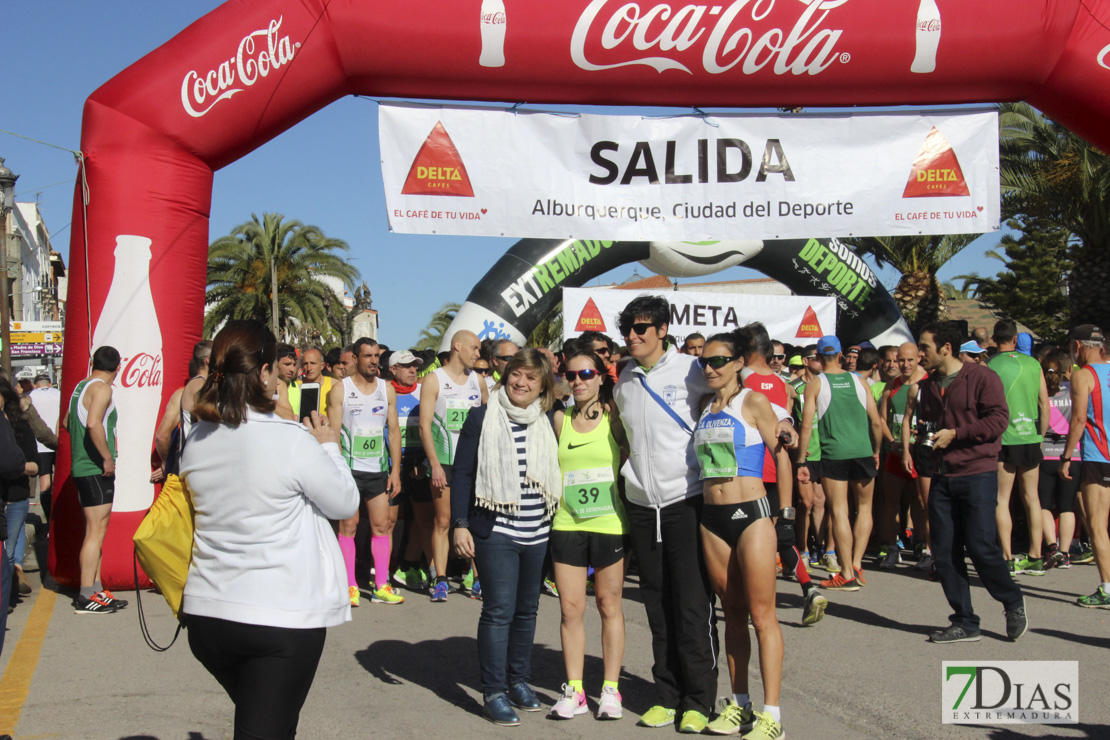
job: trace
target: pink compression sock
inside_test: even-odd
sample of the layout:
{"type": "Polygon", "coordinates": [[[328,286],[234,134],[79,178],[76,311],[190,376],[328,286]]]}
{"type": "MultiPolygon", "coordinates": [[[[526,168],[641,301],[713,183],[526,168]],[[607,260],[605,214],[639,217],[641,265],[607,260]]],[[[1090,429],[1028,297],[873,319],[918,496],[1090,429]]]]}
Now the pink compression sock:
{"type": "Polygon", "coordinates": [[[347,574],[349,587],[353,586],[357,587],[355,572],[356,551],[354,538],[338,535],[338,543],[345,563],[347,574]]]}
{"type": "Polygon", "coordinates": [[[371,550],[374,561],[375,573],[375,585],[377,589],[384,587],[389,581],[389,571],[391,548],[391,538],[388,534],[383,536],[373,536],[371,540],[371,550]]]}

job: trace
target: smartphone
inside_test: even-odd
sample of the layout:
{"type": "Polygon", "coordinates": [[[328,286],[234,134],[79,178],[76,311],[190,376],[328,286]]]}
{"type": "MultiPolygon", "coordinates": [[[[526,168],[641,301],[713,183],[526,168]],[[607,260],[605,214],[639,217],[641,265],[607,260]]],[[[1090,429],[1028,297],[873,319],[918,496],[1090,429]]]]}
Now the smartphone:
{"type": "Polygon", "coordinates": [[[320,383],[303,383],[300,387],[300,415],[302,421],[310,416],[313,410],[319,410],[320,390],[320,383]]]}

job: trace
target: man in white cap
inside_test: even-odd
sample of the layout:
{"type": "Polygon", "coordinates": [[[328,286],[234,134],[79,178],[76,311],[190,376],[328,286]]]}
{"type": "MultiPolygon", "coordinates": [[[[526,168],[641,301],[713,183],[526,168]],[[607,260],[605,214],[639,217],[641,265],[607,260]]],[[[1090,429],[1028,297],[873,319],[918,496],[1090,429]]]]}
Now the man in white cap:
{"type": "Polygon", "coordinates": [[[965,362],[973,362],[979,364],[984,364],[984,358],[986,351],[976,340],[973,339],[963,343],[960,348],[959,353],[960,359],[965,362]]]}

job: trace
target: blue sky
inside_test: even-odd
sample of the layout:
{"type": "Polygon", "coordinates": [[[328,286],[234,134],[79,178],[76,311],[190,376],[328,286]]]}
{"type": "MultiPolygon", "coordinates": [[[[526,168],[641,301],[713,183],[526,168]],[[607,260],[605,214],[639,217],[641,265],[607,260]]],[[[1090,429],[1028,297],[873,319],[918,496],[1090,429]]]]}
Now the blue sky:
{"type": "MultiPolygon", "coordinates": [[[[514,243],[514,239],[403,235],[388,232],[378,151],[377,104],[369,99],[345,97],[215,175],[210,234],[213,240],[256,213],[275,212],[321,227],[325,233],[351,243],[350,258],[370,288],[381,319],[380,340],[394,348],[412,344],[432,313],[447,301],[461,302],[492,263],[514,243]]],[[[49,2],[5,3],[3,40],[5,83],[0,90],[0,128],[69,149],[79,149],[81,111],[85,99],[94,89],[218,5],[215,0],[170,3],[147,0],[53,0],[49,2]]],[[[38,201],[56,248],[68,258],[75,164],[70,153],[0,133],[0,155],[19,177],[17,201],[38,201]]],[[[983,236],[940,271],[941,280],[965,273],[995,274],[1001,264],[983,254],[997,245],[998,234],[983,236]]],[[[740,267],[693,281],[756,278],[759,273],[740,267]]],[[[604,276],[604,282],[624,280],[634,272],[649,274],[644,267],[626,265],[604,276]]],[[[885,285],[893,288],[899,274],[889,269],[879,272],[885,285]]],[[[623,109],[626,114],[647,109],[623,109]]]]}

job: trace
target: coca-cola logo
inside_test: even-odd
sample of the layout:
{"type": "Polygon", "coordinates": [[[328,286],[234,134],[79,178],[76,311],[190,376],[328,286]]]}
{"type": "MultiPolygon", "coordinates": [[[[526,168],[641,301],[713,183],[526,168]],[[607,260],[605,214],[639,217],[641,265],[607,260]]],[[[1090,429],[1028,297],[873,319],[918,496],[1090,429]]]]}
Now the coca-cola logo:
{"type": "Polygon", "coordinates": [[[481,22],[485,24],[498,25],[502,25],[506,23],[506,16],[505,12],[485,12],[481,14],[481,22]]]}
{"type": "Polygon", "coordinates": [[[1098,64],[1103,68],[1110,69],[1110,65],[1107,64],[1106,58],[1109,53],[1110,55],[1110,43],[1100,50],[1096,58],[1098,64]]]}
{"type": "Polygon", "coordinates": [[[920,20],[917,23],[917,30],[925,32],[941,32],[941,20],[937,17],[936,19],[920,20]]]}
{"type": "Polygon", "coordinates": [[[710,74],[721,74],[738,66],[743,75],[753,74],[769,66],[774,74],[820,74],[837,60],[848,63],[850,56],[835,49],[843,30],[822,28],[831,11],[848,0],[795,0],[805,8],[795,16],[798,5],[787,0],[735,0],[730,6],[687,4],[675,10],[668,3],[659,3],[646,9],[636,2],[592,0],[578,20],[571,39],[571,59],[581,69],[593,71],[636,65],[650,66],[660,72],[670,69],[691,73],[700,47],[700,67],[710,74]],[[592,61],[587,58],[587,46],[593,54],[599,51],[612,52],[613,61],[592,61]]]}
{"type": "Polygon", "coordinates": [[[267,77],[271,71],[277,70],[292,60],[301,43],[292,43],[288,35],[279,37],[283,16],[271,21],[266,28],[253,31],[242,38],[235,55],[202,75],[191,69],[184,77],[181,88],[181,101],[186,112],[193,117],[202,117],[218,103],[253,85],[261,78],[267,77]]]}
{"type": "Polygon", "coordinates": [[[162,354],[154,355],[147,353],[138,353],[122,361],[123,369],[119,377],[121,386],[128,388],[134,387],[139,388],[160,387],[162,383],[162,354]]]}

